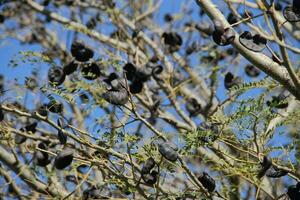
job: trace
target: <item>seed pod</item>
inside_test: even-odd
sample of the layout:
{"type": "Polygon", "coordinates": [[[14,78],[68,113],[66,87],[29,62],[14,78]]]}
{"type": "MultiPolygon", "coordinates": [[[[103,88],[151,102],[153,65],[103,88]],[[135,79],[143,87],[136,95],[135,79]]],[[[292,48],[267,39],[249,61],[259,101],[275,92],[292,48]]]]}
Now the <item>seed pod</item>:
{"type": "Polygon", "coordinates": [[[295,7],[288,6],[284,8],[283,13],[284,18],[288,21],[291,22],[291,23],[300,21],[300,11],[296,9],[293,8],[295,7]]]}
{"type": "Polygon", "coordinates": [[[72,61],[63,67],[63,71],[65,75],[70,75],[76,71],[78,67],[78,65],[74,60],[72,61]]]}
{"type": "Polygon", "coordinates": [[[168,142],[164,142],[164,143],[159,144],[159,148],[158,149],[161,155],[166,159],[172,162],[175,162],[178,158],[177,147],[173,147],[175,146],[173,144],[168,142]]]}
{"type": "MultiPolygon", "coordinates": [[[[35,153],[35,161],[36,165],[44,167],[48,165],[51,161],[49,158],[49,157],[48,153],[38,150],[35,153]]],[[[47,150],[47,145],[44,143],[42,142],[38,144],[38,148],[45,150],[47,150]]]]}
{"type": "Polygon", "coordinates": [[[143,83],[141,82],[134,82],[130,84],[129,89],[132,94],[137,94],[141,92],[143,88],[143,83]]]}
{"type": "Polygon", "coordinates": [[[144,164],[141,171],[143,175],[144,174],[150,173],[150,171],[154,168],[155,164],[156,164],[154,159],[151,157],[147,159],[144,164]]]}
{"type": "Polygon", "coordinates": [[[158,172],[154,170],[150,173],[144,174],[142,174],[142,178],[146,184],[151,185],[155,184],[157,180],[158,174],[158,172]]]}
{"type": "Polygon", "coordinates": [[[50,85],[51,85],[55,86],[60,85],[64,82],[65,78],[65,75],[62,68],[54,66],[50,67],[50,68],[48,72],[48,78],[50,85]]]}
{"type": "Polygon", "coordinates": [[[62,130],[58,130],[58,140],[59,140],[61,144],[66,144],[67,140],[67,136],[68,135],[64,134],[62,130]]]}
{"type": "Polygon", "coordinates": [[[298,181],[297,185],[292,185],[288,187],[288,189],[287,194],[290,199],[291,200],[299,200],[300,198],[300,187],[299,187],[300,185],[298,181]]]}
{"type": "Polygon", "coordinates": [[[86,65],[82,68],[81,73],[84,78],[90,80],[94,80],[98,78],[101,74],[101,72],[99,67],[94,61],[93,63],[86,65]]]}
{"type": "Polygon", "coordinates": [[[74,41],[71,46],[71,53],[72,55],[76,60],[81,62],[85,62],[92,58],[94,55],[94,54],[93,50],[92,50],[84,45],[84,44],[78,41],[74,41]]]}
{"type": "Polygon", "coordinates": [[[163,78],[159,77],[159,76],[163,71],[163,66],[159,65],[158,65],[156,66],[152,69],[152,75],[155,80],[159,80],[163,78]]]}
{"type": "Polygon", "coordinates": [[[261,164],[261,168],[258,173],[258,178],[260,178],[264,176],[267,171],[272,165],[272,161],[267,158],[269,157],[264,156],[262,162],[259,164],[261,164]]]}
{"type": "Polygon", "coordinates": [[[279,169],[274,166],[273,166],[268,170],[267,171],[265,175],[268,177],[273,178],[278,178],[284,176],[288,174],[288,171],[281,169],[279,169]]]}
{"type": "Polygon", "coordinates": [[[255,52],[259,52],[264,51],[262,50],[266,47],[267,41],[267,40],[261,36],[262,35],[256,34],[252,35],[252,33],[248,31],[244,31],[240,36],[239,39],[240,43],[246,48],[250,50],[255,52]]]}
{"type": "Polygon", "coordinates": [[[235,76],[231,73],[229,72],[225,75],[224,84],[225,88],[228,90],[232,87],[237,85],[241,83],[241,79],[238,77],[233,77],[235,76]]]}
{"type": "Polygon", "coordinates": [[[247,65],[245,68],[245,70],[246,74],[250,77],[258,77],[260,74],[260,70],[254,66],[252,65],[247,65]]]}
{"type": "Polygon", "coordinates": [[[46,117],[48,114],[47,106],[45,103],[44,105],[40,105],[37,110],[38,111],[36,112],[42,116],[46,117]]]}
{"type": "Polygon", "coordinates": [[[122,89],[119,91],[115,91],[111,90],[107,91],[104,95],[103,93],[103,98],[108,102],[115,105],[125,105],[128,101],[128,91],[127,93],[126,89],[122,89]]]}
{"type": "Polygon", "coordinates": [[[229,23],[230,24],[234,24],[238,22],[239,20],[239,18],[235,15],[233,13],[229,13],[228,17],[227,15],[227,20],[229,23]]]}
{"type": "Polygon", "coordinates": [[[203,186],[204,187],[210,192],[213,192],[214,191],[216,186],[215,181],[214,179],[209,176],[206,172],[205,173],[204,171],[202,175],[198,177],[198,179],[203,186]]]}
{"type": "Polygon", "coordinates": [[[272,96],[272,100],[271,101],[267,101],[266,104],[270,107],[274,107],[278,109],[284,109],[288,107],[288,102],[286,101],[286,97],[283,95],[279,95],[277,96],[272,96]]]}
{"type": "Polygon", "coordinates": [[[25,126],[24,128],[26,132],[30,132],[35,133],[36,132],[37,122],[35,122],[31,124],[25,126]]]}
{"type": "Polygon", "coordinates": [[[61,113],[63,110],[63,104],[55,100],[51,100],[53,101],[50,101],[47,105],[48,110],[53,113],[61,113]]]}
{"type": "Polygon", "coordinates": [[[59,152],[55,159],[54,164],[57,169],[61,170],[65,168],[71,164],[73,159],[73,151],[70,149],[66,149],[64,150],[60,152],[59,152]]]}
{"type": "Polygon", "coordinates": [[[167,45],[168,48],[171,53],[178,51],[183,42],[181,37],[178,33],[174,32],[165,32],[162,34],[162,38],[165,45],[167,45]]]}
{"type": "Polygon", "coordinates": [[[187,100],[186,105],[186,110],[190,113],[190,117],[193,117],[197,115],[197,113],[198,115],[201,109],[201,106],[195,98],[191,98],[187,100]]]}
{"type": "Polygon", "coordinates": [[[235,37],[235,33],[233,29],[232,28],[229,28],[225,29],[226,30],[220,32],[220,31],[215,30],[212,35],[213,37],[214,42],[219,45],[221,46],[225,46],[230,44],[234,41],[235,37]]]}

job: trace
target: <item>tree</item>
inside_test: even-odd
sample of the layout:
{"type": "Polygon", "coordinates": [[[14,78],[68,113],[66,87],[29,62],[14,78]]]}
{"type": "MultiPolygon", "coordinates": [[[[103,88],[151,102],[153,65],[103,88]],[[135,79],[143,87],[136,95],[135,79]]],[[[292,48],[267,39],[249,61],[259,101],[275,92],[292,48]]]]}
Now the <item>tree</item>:
{"type": "Polygon", "coordinates": [[[0,82],[1,95],[0,118],[0,165],[1,197],[16,199],[106,199],[110,198],[151,199],[300,199],[299,144],[298,135],[300,87],[299,74],[300,8],[298,0],[225,0],[167,1],[141,0],[137,1],[85,0],[40,0],[1,1],[0,14],[2,37],[4,42],[19,40],[19,53],[10,59],[4,71],[25,68],[31,70],[30,75],[21,74],[22,78],[11,81],[19,75],[4,73],[0,82]]]}

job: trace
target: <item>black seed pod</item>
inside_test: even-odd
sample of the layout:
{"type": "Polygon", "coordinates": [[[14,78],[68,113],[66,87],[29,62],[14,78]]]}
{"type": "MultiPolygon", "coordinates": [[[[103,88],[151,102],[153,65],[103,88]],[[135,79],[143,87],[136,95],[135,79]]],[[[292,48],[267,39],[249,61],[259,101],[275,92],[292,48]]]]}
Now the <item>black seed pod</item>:
{"type": "Polygon", "coordinates": [[[158,172],[154,170],[150,173],[144,174],[142,174],[142,178],[146,184],[151,185],[155,184],[157,180],[158,174],[158,172]]]}
{"type": "Polygon", "coordinates": [[[288,187],[288,189],[287,194],[290,199],[291,200],[299,200],[300,198],[300,187],[299,187],[300,185],[298,181],[297,185],[292,185],[288,187]]]}
{"type": "Polygon", "coordinates": [[[250,77],[258,77],[260,74],[260,70],[254,66],[252,65],[247,65],[245,68],[245,70],[246,74],[250,77]]]}
{"type": "Polygon", "coordinates": [[[61,85],[63,83],[65,79],[65,75],[62,68],[53,66],[52,68],[51,66],[48,72],[48,79],[51,85],[61,85]]]}
{"type": "Polygon", "coordinates": [[[71,164],[73,159],[73,151],[70,149],[66,149],[58,153],[58,155],[56,156],[54,164],[57,169],[61,170],[65,168],[71,164]]]}
{"type": "Polygon", "coordinates": [[[261,168],[258,173],[258,178],[260,178],[264,176],[268,169],[270,169],[270,168],[272,165],[272,161],[270,160],[265,156],[264,155],[262,162],[259,164],[261,164],[261,168]]]}
{"type": "Polygon", "coordinates": [[[36,132],[37,122],[34,122],[34,123],[27,125],[24,127],[25,131],[35,133],[36,132]]]}
{"type": "Polygon", "coordinates": [[[164,44],[168,46],[169,51],[172,52],[178,51],[183,42],[181,37],[178,33],[174,32],[164,32],[162,35],[162,37],[164,44]]]}
{"type": "Polygon", "coordinates": [[[214,191],[216,186],[215,181],[214,179],[209,176],[206,172],[202,172],[204,173],[202,175],[198,177],[198,179],[201,183],[209,192],[213,192],[214,191]]]}
{"type": "Polygon", "coordinates": [[[227,18],[227,22],[228,20],[229,24],[234,24],[238,22],[239,20],[239,18],[235,15],[233,13],[229,13],[228,17],[227,18]]]}
{"type": "Polygon", "coordinates": [[[190,98],[192,99],[188,99],[186,103],[186,110],[190,113],[190,117],[196,116],[201,110],[201,106],[195,98],[190,98]]]}
{"type": "Polygon", "coordinates": [[[163,143],[159,144],[159,148],[158,149],[161,155],[166,159],[172,162],[175,162],[178,158],[177,147],[174,147],[174,145],[168,142],[163,143]]]}
{"type": "Polygon", "coordinates": [[[58,140],[59,140],[61,144],[66,144],[67,140],[67,136],[68,135],[64,134],[62,130],[58,130],[58,140]]]}
{"type": "Polygon", "coordinates": [[[104,95],[103,93],[103,98],[108,102],[115,105],[125,105],[128,101],[128,91],[127,93],[126,89],[121,89],[120,91],[116,91],[112,90],[107,91],[104,95]]]}
{"type": "Polygon", "coordinates": [[[249,31],[245,31],[240,35],[239,39],[240,43],[246,48],[252,51],[257,52],[261,52],[266,47],[267,41],[265,38],[258,34],[256,34],[252,35],[249,31]]]}
{"type": "Polygon", "coordinates": [[[143,175],[144,174],[150,173],[150,171],[154,168],[155,164],[156,164],[154,159],[151,157],[147,159],[144,164],[141,171],[143,175]]]}
{"type": "Polygon", "coordinates": [[[288,174],[288,171],[281,169],[279,169],[274,166],[273,166],[268,170],[267,171],[265,175],[268,177],[273,178],[279,178],[288,174]]]}
{"type": "Polygon", "coordinates": [[[228,90],[232,87],[237,85],[241,83],[241,81],[239,77],[233,77],[235,76],[231,73],[229,72],[225,75],[224,84],[225,88],[228,90]]]}
{"type": "Polygon", "coordinates": [[[3,111],[1,107],[1,104],[0,107],[0,122],[4,120],[4,115],[3,111]]]}
{"type": "Polygon", "coordinates": [[[46,117],[48,114],[47,106],[45,103],[44,105],[40,105],[37,110],[38,111],[36,112],[42,116],[46,117]]]}
{"type": "Polygon", "coordinates": [[[288,107],[288,103],[285,99],[287,98],[283,95],[278,95],[280,96],[272,96],[272,100],[271,101],[267,101],[266,104],[270,107],[274,107],[278,109],[284,109],[288,107]]]}
{"type": "MultiPolygon", "coordinates": [[[[35,157],[35,161],[36,165],[44,167],[48,165],[51,161],[49,158],[49,157],[48,153],[38,150],[37,150],[34,157],[35,157]]],[[[39,143],[38,146],[38,148],[45,150],[47,150],[47,145],[44,143],[39,143]]]]}
{"type": "Polygon", "coordinates": [[[72,55],[76,60],[81,62],[85,62],[92,58],[94,55],[94,54],[93,50],[92,50],[84,45],[84,44],[78,41],[74,41],[71,46],[71,53],[72,55]]]}
{"type": "Polygon", "coordinates": [[[143,88],[143,82],[134,82],[130,84],[129,89],[132,94],[137,94],[141,92],[143,88]]]}
{"type": "Polygon", "coordinates": [[[81,73],[83,77],[89,80],[94,80],[98,78],[101,74],[99,66],[94,62],[92,63],[87,65],[82,68],[81,73]]]}
{"type": "Polygon", "coordinates": [[[63,67],[63,71],[65,75],[70,75],[76,71],[78,67],[78,65],[74,60],[72,61],[63,67]]]}

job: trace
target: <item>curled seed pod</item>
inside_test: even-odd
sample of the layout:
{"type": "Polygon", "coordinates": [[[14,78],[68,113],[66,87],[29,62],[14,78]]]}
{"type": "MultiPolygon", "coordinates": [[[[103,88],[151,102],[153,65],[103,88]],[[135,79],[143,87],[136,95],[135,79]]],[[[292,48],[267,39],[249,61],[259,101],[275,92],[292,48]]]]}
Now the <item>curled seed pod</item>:
{"type": "Polygon", "coordinates": [[[233,77],[235,76],[231,73],[229,72],[225,75],[224,84],[225,88],[228,90],[232,87],[237,85],[241,83],[241,79],[238,77],[233,77]]]}
{"type": "Polygon", "coordinates": [[[286,97],[283,95],[279,95],[277,96],[272,96],[272,100],[271,101],[267,101],[266,104],[270,107],[274,107],[278,109],[284,109],[288,107],[288,102],[286,101],[286,97]]]}
{"type": "Polygon", "coordinates": [[[288,174],[288,171],[281,169],[279,169],[274,166],[273,166],[268,170],[267,171],[265,175],[268,177],[273,178],[278,178],[284,176],[288,174]]]}
{"type": "Polygon", "coordinates": [[[35,133],[36,132],[37,122],[35,122],[31,124],[25,126],[24,128],[26,132],[30,132],[35,133]]]}
{"type": "Polygon", "coordinates": [[[82,174],[86,174],[88,172],[89,166],[84,164],[79,165],[76,169],[77,171],[78,172],[82,174]]]}
{"type": "Polygon", "coordinates": [[[57,169],[61,170],[65,168],[71,164],[73,160],[73,151],[70,149],[66,149],[62,151],[58,153],[58,154],[55,159],[54,164],[56,168],[57,169]]]}
{"type": "Polygon", "coordinates": [[[60,85],[64,82],[65,78],[65,75],[62,68],[54,66],[50,67],[50,68],[48,72],[48,79],[51,85],[56,86],[56,85],[60,85]]]}
{"type": "MultiPolygon", "coordinates": [[[[48,165],[51,161],[49,158],[49,157],[48,153],[38,150],[36,151],[34,156],[36,165],[44,167],[48,165]]],[[[38,144],[38,148],[45,150],[47,150],[47,145],[44,143],[42,142],[38,144]]]]}
{"type": "Polygon", "coordinates": [[[165,32],[162,34],[162,38],[165,45],[167,45],[168,48],[171,53],[174,52],[178,51],[183,42],[181,37],[178,33],[174,32],[165,32]]]}
{"type": "Polygon", "coordinates": [[[1,104],[0,107],[0,122],[4,120],[4,115],[3,111],[1,107],[1,104]]]}
{"type": "Polygon", "coordinates": [[[161,155],[166,159],[172,162],[175,162],[178,158],[177,147],[174,147],[174,144],[168,142],[164,142],[164,143],[159,144],[159,148],[158,149],[161,155]]]}
{"type": "Polygon", "coordinates": [[[198,177],[198,179],[203,186],[204,187],[210,192],[213,192],[214,191],[216,186],[215,181],[212,177],[211,177],[205,172],[203,172],[201,176],[198,177]]]}
{"type": "Polygon", "coordinates": [[[57,133],[58,139],[59,140],[61,144],[66,144],[67,140],[67,138],[68,138],[66,134],[64,134],[62,130],[58,130],[58,135],[57,133]]]}
{"type": "Polygon", "coordinates": [[[153,78],[157,80],[162,79],[158,76],[163,72],[163,66],[159,65],[155,66],[152,70],[152,74],[153,78]]]}
{"type": "Polygon", "coordinates": [[[260,70],[254,66],[252,65],[247,65],[245,68],[245,70],[246,74],[250,77],[258,77],[260,74],[260,70]]]}
{"type": "Polygon", "coordinates": [[[63,71],[65,75],[70,75],[76,71],[78,67],[78,64],[73,60],[67,64],[63,67],[63,71]]]}
{"type": "Polygon", "coordinates": [[[292,7],[290,6],[288,6],[284,8],[283,11],[283,15],[286,20],[293,23],[293,22],[297,22],[300,21],[300,12],[292,7]]]}
{"type": "Polygon", "coordinates": [[[90,80],[94,80],[98,78],[101,74],[101,72],[99,67],[94,61],[93,63],[86,65],[82,68],[81,73],[84,78],[90,80]]]}
{"type": "Polygon", "coordinates": [[[55,100],[52,100],[47,104],[47,108],[50,112],[55,113],[62,113],[63,109],[63,104],[55,100]]]}
{"type": "Polygon", "coordinates": [[[190,117],[193,117],[197,115],[201,110],[201,106],[195,98],[191,98],[187,100],[186,105],[186,110],[190,113],[190,117]]]}
{"type": "Polygon", "coordinates": [[[267,158],[269,157],[264,156],[262,162],[259,164],[261,164],[261,168],[258,173],[258,178],[260,178],[264,176],[268,169],[270,169],[270,168],[272,165],[272,161],[267,158]]]}
{"type": "Polygon", "coordinates": [[[267,40],[258,34],[256,34],[252,35],[251,32],[247,31],[245,31],[240,35],[239,39],[240,43],[246,48],[250,50],[255,52],[259,52],[264,51],[262,50],[266,47],[267,41],[267,40]]]}
{"type": "Polygon", "coordinates": [[[126,89],[122,89],[118,91],[111,90],[107,91],[104,95],[103,93],[103,98],[108,102],[115,105],[125,105],[128,101],[128,91],[127,93],[126,89]]]}
{"type": "Polygon", "coordinates": [[[74,41],[71,46],[71,53],[72,55],[76,60],[81,62],[85,62],[92,58],[94,55],[94,54],[93,50],[92,50],[84,45],[84,44],[78,41],[74,41]]]}
{"type": "Polygon", "coordinates": [[[144,164],[141,171],[143,175],[144,174],[150,173],[150,171],[154,168],[156,163],[155,164],[155,160],[151,157],[147,159],[144,164]]]}
{"type": "Polygon", "coordinates": [[[287,194],[290,199],[291,200],[299,200],[300,198],[300,187],[299,187],[300,185],[298,181],[297,185],[292,185],[288,187],[288,189],[287,194]]]}
{"type": "Polygon", "coordinates": [[[142,178],[146,184],[151,185],[155,184],[157,180],[158,174],[158,172],[154,170],[152,171],[150,172],[152,173],[142,174],[142,178]]]}
{"type": "Polygon", "coordinates": [[[213,37],[214,42],[219,45],[221,46],[225,46],[230,44],[234,41],[235,37],[235,33],[233,29],[232,28],[228,28],[223,31],[225,32],[214,31],[212,35],[213,37]]]}
{"type": "Polygon", "coordinates": [[[47,105],[45,104],[41,105],[40,105],[37,110],[37,113],[41,115],[42,116],[46,117],[48,114],[47,105]]]}
{"type": "Polygon", "coordinates": [[[130,84],[129,89],[132,94],[137,94],[141,92],[143,88],[143,82],[134,82],[130,84]]]}

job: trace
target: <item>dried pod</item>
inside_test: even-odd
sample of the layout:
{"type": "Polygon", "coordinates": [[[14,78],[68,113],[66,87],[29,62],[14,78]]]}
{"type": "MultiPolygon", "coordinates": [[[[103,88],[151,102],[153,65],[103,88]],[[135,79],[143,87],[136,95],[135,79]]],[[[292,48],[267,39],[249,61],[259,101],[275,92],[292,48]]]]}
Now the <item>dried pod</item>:
{"type": "Polygon", "coordinates": [[[158,65],[156,66],[152,69],[152,75],[154,79],[159,80],[162,78],[158,76],[163,72],[163,66],[159,65],[158,65]]]}
{"type": "Polygon", "coordinates": [[[186,105],[186,110],[190,113],[190,117],[193,117],[199,114],[201,109],[201,105],[198,103],[197,99],[193,98],[191,98],[187,100],[186,105]]]}
{"type": "Polygon", "coordinates": [[[158,172],[154,170],[152,171],[150,172],[152,173],[142,174],[142,178],[146,184],[151,185],[155,184],[157,180],[158,174],[158,172]]]}
{"type": "Polygon", "coordinates": [[[174,144],[168,142],[164,142],[164,143],[159,144],[159,148],[158,149],[161,155],[166,159],[172,162],[175,162],[178,158],[179,154],[178,156],[177,149],[179,148],[175,147],[174,148],[174,144]]]}
{"type": "Polygon", "coordinates": [[[88,64],[82,67],[81,73],[84,78],[90,80],[94,80],[98,78],[101,74],[101,72],[99,66],[98,67],[97,63],[93,62],[94,63],[88,64]]]}
{"type": "Polygon", "coordinates": [[[291,200],[299,200],[300,198],[300,184],[299,181],[296,185],[292,185],[288,187],[288,189],[287,194],[290,199],[291,200]]]}
{"type": "Polygon", "coordinates": [[[108,102],[115,105],[125,105],[128,101],[128,93],[126,89],[122,89],[118,91],[110,90],[103,94],[103,98],[108,102]]]}
{"type": "Polygon", "coordinates": [[[24,127],[24,129],[26,132],[30,132],[35,133],[36,132],[37,122],[35,122],[30,124],[29,124],[24,127]]]}
{"type": "Polygon", "coordinates": [[[210,192],[213,192],[214,191],[216,186],[215,181],[214,179],[209,176],[206,172],[203,172],[201,176],[198,177],[198,179],[203,186],[204,187],[210,192]]]}
{"type": "Polygon", "coordinates": [[[84,45],[84,44],[78,41],[74,41],[71,46],[71,53],[72,55],[76,60],[81,62],[85,62],[92,58],[94,55],[94,54],[93,50],[92,50],[84,45]]]}
{"type": "Polygon", "coordinates": [[[73,160],[73,150],[69,149],[66,149],[62,151],[58,153],[58,154],[55,159],[54,164],[56,168],[57,169],[61,170],[65,168],[71,164],[73,160]]]}
{"type": "Polygon", "coordinates": [[[130,84],[129,87],[129,91],[133,94],[137,94],[141,92],[143,88],[143,82],[134,82],[130,84]]]}
{"type": "Polygon", "coordinates": [[[59,140],[61,144],[66,144],[67,140],[67,135],[63,133],[63,131],[62,130],[58,130],[58,135],[57,133],[58,139],[59,140]]]}
{"type": "Polygon", "coordinates": [[[143,175],[144,174],[150,173],[150,171],[154,168],[156,163],[155,164],[155,160],[151,157],[147,159],[144,164],[141,171],[143,175]]]}
{"type": "Polygon", "coordinates": [[[225,46],[230,44],[234,41],[235,37],[235,33],[233,29],[231,28],[226,28],[228,29],[224,29],[224,31],[220,31],[222,32],[215,30],[212,35],[212,36],[215,43],[221,46],[225,46]]]}
{"type": "MultiPolygon", "coordinates": [[[[48,165],[51,161],[49,158],[49,157],[48,153],[47,153],[43,151],[37,150],[35,153],[34,157],[36,165],[44,167],[48,165]]],[[[45,150],[47,150],[47,145],[44,143],[42,142],[38,144],[38,148],[45,150]]]]}
{"type": "Polygon", "coordinates": [[[41,105],[37,108],[37,113],[41,115],[42,116],[46,117],[48,114],[47,105],[45,104],[41,105]]]}
{"type": "Polygon", "coordinates": [[[229,23],[230,24],[234,24],[238,22],[239,21],[239,17],[238,17],[232,13],[228,13],[230,14],[227,16],[227,20],[229,23]]]}
{"type": "Polygon", "coordinates": [[[265,174],[267,177],[274,178],[279,178],[288,174],[288,171],[281,169],[279,169],[274,166],[270,167],[272,168],[269,168],[265,174]]]}
{"type": "Polygon", "coordinates": [[[63,67],[63,71],[65,75],[70,75],[76,71],[78,67],[78,65],[74,60],[70,62],[63,67]]]}
{"type": "Polygon", "coordinates": [[[262,161],[260,162],[261,166],[261,168],[258,173],[258,178],[260,178],[264,176],[267,171],[268,170],[269,170],[272,165],[272,161],[267,158],[269,157],[264,156],[262,161]]]}
{"type": "Polygon", "coordinates": [[[266,47],[267,41],[266,39],[258,34],[256,34],[252,35],[252,33],[248,31],[244,31],[240,36],[239,39],[240,43],[246,48],[252,51],[257,52],[261,52],[266,47]]]}
{"type": "Polygon", "coordinates": [[[237,85],[241,83],[241,81],[240,77],[233,77],[235,76],[231,73],[229,72],[225,75],[224,84],[225,88],[228,90],[232,87],[237,85]]]}
{"type": "Polygon", "coordinates": [[[293,22],[297,22],[300,21],[300,11],[296,9],[293,8],[295,7],[288,6],[284,8],[283,11],[283,15],[286,20],[293,23],[293,22]]]}
{"type": "Polygon", "coordinates": [[[0,122],[4,120],[4,115],[3,111],[1,107],[1,104],[0,107],[0,122]]]}
{"type": "Polygon", "coordinates": [[[64,82],[65,78],[65,75],[62,68],[54,66],[53,66],[49,68],[48,75],[48,79],[50,84],[54,86],[60,85],[64,82]]]}
{"type": "Polygon", "coordinates": [[[174,52],[178,51],[183,42],[181,37],[178,33],[174,32],[165,32],[162,34],[162,38],[164,43],[168,48],[171,53],[174,52]]]}
{"type": "Polygon", "coordinates": [[[258,77],[260,74],[260,70],[254,66],[252,65],[247,65],[245,68],[245,73],[250,77],[258,77]]]}

